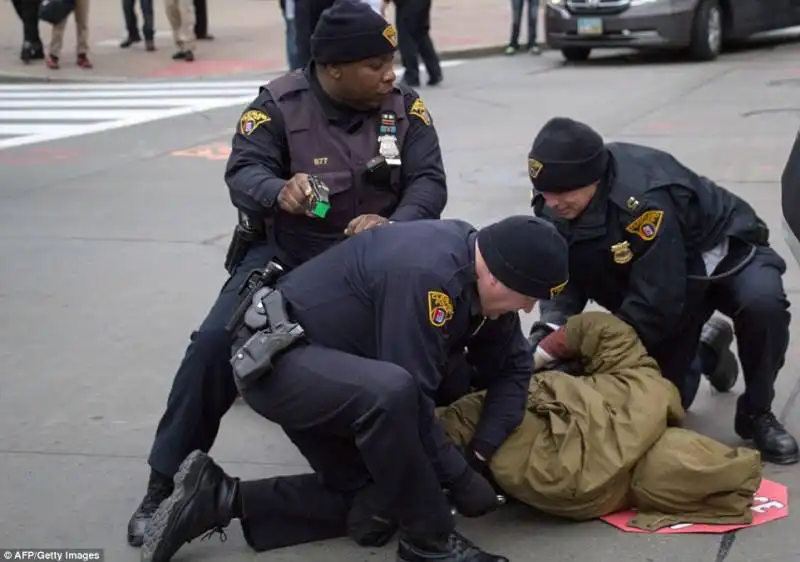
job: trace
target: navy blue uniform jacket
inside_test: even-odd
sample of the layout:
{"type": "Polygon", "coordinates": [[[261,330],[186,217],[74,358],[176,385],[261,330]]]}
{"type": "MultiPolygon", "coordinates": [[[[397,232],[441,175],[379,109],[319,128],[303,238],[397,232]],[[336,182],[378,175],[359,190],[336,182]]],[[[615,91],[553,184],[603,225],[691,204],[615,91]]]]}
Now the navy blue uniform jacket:
{"type": "Polygon", "coordinates": [[[442,483],[446,484],[461,475],[467,468],[465,459],[449,441],[435,416],[434,397],[450,356],[467,350],[467,360],[475,367],[487,390],[484,412],[474,437],[481,450],[494,451],[521,422],[526,407],[532,357],[530,346],[523,334],[518,313],[508,313],[494,320],[484,319],[477,294],[474,260],[475,228],[467,223],[455,220],[424,220],[386,225],[365,232],[345,241],[314,258],[281,278],[279,286],[290,305],[291,313],[301,324],[313,343],[364,357],[393,363],[406,369],[418,383],[423,399],[421,434],[425,448],[442,483]]]}

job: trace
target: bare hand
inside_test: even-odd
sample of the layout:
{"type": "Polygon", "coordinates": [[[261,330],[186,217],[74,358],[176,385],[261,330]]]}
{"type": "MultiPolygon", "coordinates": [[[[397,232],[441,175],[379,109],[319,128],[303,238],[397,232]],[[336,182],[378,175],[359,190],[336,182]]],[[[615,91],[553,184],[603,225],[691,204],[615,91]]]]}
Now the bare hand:
{"type": "Polygon", "coordinates": [[[277,201],[280,209],[288,213],[299,215],[303,214],[307,214],[307,202],[312,192],[311,187],[308,182],[308,175],[303,173],[298,173],[293,176],[284,186],[279,193],[277,201]]]}
{"type": "Polygon", "coordinates": [[[345,230],[345,235],[352,236],[360,233],[376,226],[379,226],[388,223],[388,219],[374,214],[365,214],[357,217],[350,222],[345,230]]]}

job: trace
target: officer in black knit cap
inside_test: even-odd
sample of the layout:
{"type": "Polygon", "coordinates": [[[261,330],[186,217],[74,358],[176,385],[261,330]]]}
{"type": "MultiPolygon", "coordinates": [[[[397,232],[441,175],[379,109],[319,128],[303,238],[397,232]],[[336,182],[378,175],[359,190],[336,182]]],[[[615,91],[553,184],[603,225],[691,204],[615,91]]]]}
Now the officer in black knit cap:
{"type": "Polygon", "coordinates": [[[662,373],[678,387],[685,408],[693,403],[703,373],[716,390],[727,393],[737,381],[739,365],[730,349],[734,331],[728,322],[712,314],[717,311],[733,319],[746,391],[739,397],[734,429],[743,439],[752,439],[766,461],[787,465],[798,461],[798,444],[772,413],[775,379],[783,364],[789,338],[789,306],[783,286],[784,261],[769,244],[769,229],[747,202],[681,164],[671,154],[649,147],[625,143],[607,143],[588,125],[559,116],[548,121],[533,142],[528,161],[535,213],[552,221],[569,240],[571,283],[554,301],[541,303],[541,319],[532,328],[530,341],[534,347],[571,316],[582,311],[590,298],[634,327],[649,352],[659,363],[662,373]]]}
{"type": "MultiPolygon", "coordinates": [[[[385,545],[399,528],[398,560],[402,562],[508,562],[507,558],[486,553],[457,533],[449,502],[464,516],[477,517],[495,510],[502,502],[488,480],[489,465],[495,452],[522,421],[526,406],[532,366],[532,351],[521,329],[518,311],[530,312],[538,299],[551,299],[568,286],[567,243],[553,226],[535,217],[517,215],[479,229],[459,220],[399,222],[350,238],[283,276],[276,285],[294,321],[303,327],[306,340],[287,351],[253,382],[238,384],[244,400],[259,414],[280,425],[310,463],[314,473],[245,482],[226,474],[207,454],[195,450],[182,464],[175,478],[175,492],[160,505],[149,525],[142,551],[144,562],[166,562],[185,542],[240,518],[247,543],[257,552],[346,535],[365,547],[385,545]],[[461,451],[449,440],[435,414],[434,398],[450,356],[466,349],[486,394],[482,417],[469,443],[461,451]]],[[[258,314],[256,304],[246,314],[258,314]]]]}
{"type": "Polygon", "coordinates": [[[265,84],[236,120],[225,177],[230,199],[239,218],[224,264],[230,275],[189,343],[174,377],[164,412],[158,424],[148,460],[150,470],[146,492],[127,523],[127,542],[139,547],[152,514],[174,488],[173,477],[183,459],[195,449],[209,451],[218,435],[221,421],[238,396],[229,363],[232,340],[225,327],[239,305],[238,290],[253,269],[265,268],[272,259],[280,262],[286,272],[349,237],[390,223],[439,218],[447,201],[447,184],[437,132],[426,106],[415,92],[394,84],[393,55],[396,48],[395,28],[363,2],[340,0],[323,14],[314,37],[314,61],[306,68],[284,74],[265,84]],[[311,213],[315,202],[309,176],[316,176],[328,189],[330,207],[324,217],[311,213]]]}

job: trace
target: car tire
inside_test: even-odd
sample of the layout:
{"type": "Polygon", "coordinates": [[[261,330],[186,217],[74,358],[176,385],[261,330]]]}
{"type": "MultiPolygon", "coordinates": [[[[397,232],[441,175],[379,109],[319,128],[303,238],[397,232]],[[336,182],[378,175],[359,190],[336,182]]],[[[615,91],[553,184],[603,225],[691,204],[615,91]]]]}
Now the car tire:
{"type": "Polygon", "coordinates": [[[722,50],[723,38],[723,13],[718,0],[702,0],[695,13],[689,50],[690,57],[697,61],[710,61],[716,59],[722,50]]]}
{"type": "Polygon", "coordinates": [[[587,61],[589,57],[591,52],[591,48],[583,47],[567,47],[562,49],[561,50],[562,54],[565,59],[570,62],[582,62],[587,61]]]}

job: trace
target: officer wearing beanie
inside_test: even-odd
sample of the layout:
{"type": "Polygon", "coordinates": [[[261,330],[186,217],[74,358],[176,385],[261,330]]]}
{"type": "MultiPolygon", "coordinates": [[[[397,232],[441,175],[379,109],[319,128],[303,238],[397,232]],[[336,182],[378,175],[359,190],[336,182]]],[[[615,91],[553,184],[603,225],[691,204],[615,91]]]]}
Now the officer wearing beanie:
{"type": "Polygon", "coordinates": [[[752,439],[766,461],[787,465],[798,461],[798,444],[772,413],[775,378],[782,367],[789,340],[789,304],[781,281],[787,265],[769,244],[769,230],[747,202],[682,165],[670,154],[645,146],[623,143],[605,143],[599,134],[585,124],[561,117],[550,120],[535,138],[528,161],[535,213],[552,221],[567,238],[570,250],[570,285],[554,300],[541,305],[541,320],[532,327],[530,341],[534,346],[572,315],[582,312],[588,300],[593,300],[634,327],[651,355],[659,362],[663,374],[679,388],[685,408],[691,406],[703,372],[718,391],[728,392],[736,382],[739,367],[729,348],[734,336],[730,324],[712,315],[716,310],[733,319],[746,391],[739,397],[734,429],[743,439],[752,439]]]}
{"type": "Polygon", "coordinates": [[[237,396],[228,359],[232,339],[224,328],[238,304],[238,290],[250,272],[276,258],[289,270],[346,238],[387,223],[439,218],[447,201],[447,188],[438,137],[425,105],[413,91],[394,86],[393,56],[396,48],[395,29],[363,2],[340,0],[321,17],[313,39],[314,61],[304,70],[286,74],[266,84],[238,119],[225,174],[231,200],[240,217],[225,263],[230,276],[189,345],[179,367],[148,460],[151,470],[147,491],[128,523],[127,538],[132,547],[141,545],[143,533],[153,512],[173,488],[172,478],[181,461],[194,449],[209,450],[214,443],[222,418],[237,396]],[[317,176],[328,188],[331,208],[324,217],[310,215],[311,195],[308,173],[317,176]]]}
{"type": "Polygon", "coordinates": [[[202,450],[191,453],[177,472],[175,492],[156,511],[142,549],[144,562],[166,562],[185,542],[239,518],[247,543],[257,552],[346,535],[364,546],[385,545],[399,528],[398,560],[408,562],[508,562],[505,557],[485,553],[457,533],[445,490],[460,514],[476,518],[497,508],[498,496],[484,475],[494,453],[523,420],[532,366],[531,349],[520,327],[519,310],[530,312],[539,299],[551,299],[568,285],[567,243],[548,222],[533,217],[517,215],[478,230],[466,222],[451,220],[395,223],[349,239],[283,276],[276,285],[293,320],[302,326],[307,340],[283,353],[269,373],[241,388],[243,399],[259,414],[282,427],[311,465],[314,473],[246,481],[228,475],[202,450]],[[434,414],[434,398],[450,355],[465,348],[487,392],[483,414],[465,456],[454,447],[434,414]]]}

